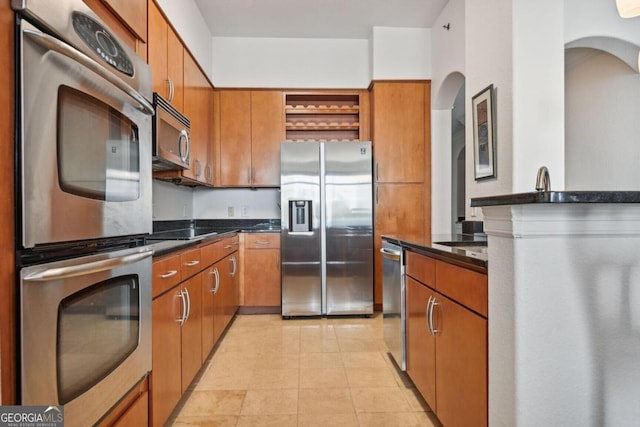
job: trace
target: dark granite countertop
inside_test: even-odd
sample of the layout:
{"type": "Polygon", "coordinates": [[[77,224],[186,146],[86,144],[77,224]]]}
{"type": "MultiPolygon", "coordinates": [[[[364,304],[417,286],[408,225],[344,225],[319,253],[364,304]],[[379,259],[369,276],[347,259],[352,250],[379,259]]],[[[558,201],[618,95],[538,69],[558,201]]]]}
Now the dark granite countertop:
{"type": "Polygon", "coordinates": [[[508,205],[531,204],[554,203],[560,204],[565,203],[571,204],[584,203],[640,203],[640,191],[541,191],[539,192],[519,193],[475,198],[471,199],[470,207],[478,207],[508,205]]]}
{"type": "Polygon", "coordinates": [[[424,239],[411,239],[401,238],[391,235],[383,235],[382,239],[398,245],[415,252],[438,258],[444,261],[485,272],[488,265],[488,254],[487,237],[483,234],[443,234],[439,235],[433,235],[430,240],[424,239]]]}
{"type": "Polygon", "coordinates": [[[153,221],[153,235],[146,237],[146,244],[154,249],[154,256],[159,256],[206,242],[214,242],[239,232],[262,233],[280,233],[280,221],[276,219],[209,220],[193,219],[191,220],[179,220],[153,221]]]}
{"type": "Polygon", "coordinates": [[[164,255],[179,250],[188,248],[203,243],[211,243],[231,236],[236,234],[236,230],[217,233],[219,232],[201,235],[190,239],[174,240],[148,240],[146,245],[154,250],[154,257],[164,255]]]}

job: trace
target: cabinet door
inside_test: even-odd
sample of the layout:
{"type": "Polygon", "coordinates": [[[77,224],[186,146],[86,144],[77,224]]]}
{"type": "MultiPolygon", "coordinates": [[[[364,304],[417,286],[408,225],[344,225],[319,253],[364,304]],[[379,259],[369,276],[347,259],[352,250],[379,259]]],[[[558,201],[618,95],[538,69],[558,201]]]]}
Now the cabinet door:
{"type": "Polygon", "coordinates": [[[224,311],[225,307],[224,294],[229,285],[230,281],[228,271],[228,263],[226,257],[216,263],[213,267],[217,270],[219,277],[219,284],[217,289],[213,296],[213,322],[214,344],[218,341],[224,330],[224,311]]]}
{"type": "Polygon", "coordinates": [[[438,331],[436,341],[437,415],[443,425],[487,426],[487,320],[438,293],[435,309],[435,326],[438,331]]]}
{"type": "Polygon", "coordinates": [[[146,41],[147,37],[147,4],[146,0],[102,0],[112,10],[116,13],[119,17],[136,36],[139,40],[146,41]]]}
{"type": "Polygon", "coordinates": [[[374,251],[375,281],[375,304],[382,304],[382,257],[380,252],[382,235],[393,235],[405,240],[422,242],[425,236],[425,220],[424,207],[425,189],[422,184],[376,184],[375,188],[374,223],[374,241],[375,247],[374,251]]]}
{"type": "Polygon", "coordinates": [[[202,341],[202,275],[197,275],[182,284],[182,290],[185,294],[187,301],[187,319],[182,326],[182,338],[181,342],[182,356],[182,393],[184,393],[201,367],[202,341]]]}
{"type": "Polygon", "coordinates": [[[166,43],[167,49],[166,58],[167,62],[166,67],[166,79],[170,80],[173,91],[171,100],[171,104],[180,111],[184,111],[184,52],[184,48],[180,40],[171,27],[167,27],[167,39],[166,43]]]}
{"type": "Polygon", "coordinates": [[[395,183],[422,183],[425,179],[425,152],[427,115],[430,111],[425,107],[430,100],[426,97],[428,82],[380,82],[373,85],[372,94],[372,122],[373,130],[372,135],[375,158],[375,172],[376,182],[395,183]]]}
{"type": "Polygon", "coordinates": [[[220,169],[222,186],[247,186],[251,184],[251,92],[239,90],[220,91],[220,169]]]}
{"type": "Polygon", "coordinates": [[[190,169],[184,171],[184,175],[189,178],[193,179],[202,183],[207,183],[207,178],[205,168],[210,162],[209,156],[210,152],[209,146],[210,142],[209,128],[210,112],[209,104],[210,100],[209,94],[210,86],[206,77],[200,70],[195,60],[187,53],[184,57],[184,113],[190,120],[191,127],[190,131],[191,145],[190,161],[191,161],[190,169]]]}
{"type": "Polygon", "coordinates": [[[182,314],[182,309],[180,295],[180,286],[177,286],[152,301],[152,352],[151,409],[151,420],[153,426],[163,426],[181,397],[182,393],[181,382],[181,327],[179,321],[182,314]]]}
{"type": "Polygon", "coordinates": [[[149,34],[147,47],[148,51],[148,63],[152,70],[152,83],[153,91],[159,93],[163,98],[168,99],[169,93],[169,87],[167,79],[167,36],[168,26],[158,7],[153,0],[148,0],[148,34],[149,34]]]}
{"type": "Polygon", "coordinates": [[[202,279],[202,350],[201,359],[203,364],[214,346],[214,302],[215,294],[219,286],[219,278],[217,268],[213,265],[201,273],[202,279]]]}
{"type": "Polygon", "coordinates": [[[285,139],[284,120],[284,94],[280,91],[252,91],[251,96],[251,156],[252,182],[254,186],[278,187],[280,183],[280,143],[285,139]]]}
{"type": "Polygon", "coordinates": [[[229,268],[231,269],[230,274],[230,285],[228,294],[226,296],[226,303],[225,305],[227,309],[225,315],[226,324],[229,323],[237,311],[239,304],[239,289],[240,285],[238,252],[235,252],[228,257],[229,268]]]}
{"type": "Polygon", "coordinates": [[[411,278],[407,276],[406,283],[406,300],[407,322],[406,326],[407,336],[407,373],[430,407],[435,411],[440,410],[436,405],[436,339],[429,333],[427,318],[427,306],[429,299],[435,294],[430,289],[411,278]]]}
{"type": "Polygon", "coordinates": [[[113,427],[137,427],[149,425],[148,420],[148,393],[144,391],[138,398],[112,426],[113,427]]]}
{"type": "Polygon", "coordinates": [[[281,306],[281,300],[280,249],[246,249],[244,263],[245,275],[244,306],[281,306]]]}

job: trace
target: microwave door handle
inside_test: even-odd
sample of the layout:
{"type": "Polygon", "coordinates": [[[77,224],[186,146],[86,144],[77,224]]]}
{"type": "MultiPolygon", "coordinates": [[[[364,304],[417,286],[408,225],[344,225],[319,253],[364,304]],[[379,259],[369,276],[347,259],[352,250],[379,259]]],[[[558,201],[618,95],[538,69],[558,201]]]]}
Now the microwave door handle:
{"type": "Polygon", "coordinates": [[[103,260],[72,266],[48,269],[34,273],[24,277],[23,281],[50,281],[86,275],[109,270],[122,266],[134,263],[152,256],[154,252],[152,249],[147,251],[131,254],[120,257],[103,260]]]}
{"type": "Polygon", "coordinates": [[[190,151],[190,140],[189,135],[186,130],[183,129],[180,133],[178,137],[178,149],[180,158],[183,162],[188,164],[189,157],[190,151]],[[182,149],[184,144],[184,150],[182,149]]]}
{"type": "Polygon", "coordinates": [[[142,111],[148,115],[154,115],[154,110],[152,104],[148,101],[138,92],[129,85],[115,76],[104,67],[97,62],[86,55],[67,44],[53,37],[34,29],[23,29],[24,33],[36,42],[42,46],[65,56],[79,63],[104,78],[139,103],[142,111]]]}

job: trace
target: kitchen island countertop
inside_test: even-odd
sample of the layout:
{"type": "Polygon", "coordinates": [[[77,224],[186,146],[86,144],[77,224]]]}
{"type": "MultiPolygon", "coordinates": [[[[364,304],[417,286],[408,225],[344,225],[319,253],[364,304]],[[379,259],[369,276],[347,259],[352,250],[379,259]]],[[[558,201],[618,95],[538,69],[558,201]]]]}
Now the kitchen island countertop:
{"type": "Polygon", "coordinates": [[[381,239],[418,253],[442,259],[444,261],[485,272],[488,266],[487,239],[484,234],[438,234],[431,236],[431,239],[417,238],[407,238],[390,235],[383,235],[381,239]],[[455,244],[468,244],[471,246],[461,246],[455,244]],[[477,249],[481,247],[485,248],[482,252],[477,249]],[[449,243],[449,245],[442,243],[449,243]]]}

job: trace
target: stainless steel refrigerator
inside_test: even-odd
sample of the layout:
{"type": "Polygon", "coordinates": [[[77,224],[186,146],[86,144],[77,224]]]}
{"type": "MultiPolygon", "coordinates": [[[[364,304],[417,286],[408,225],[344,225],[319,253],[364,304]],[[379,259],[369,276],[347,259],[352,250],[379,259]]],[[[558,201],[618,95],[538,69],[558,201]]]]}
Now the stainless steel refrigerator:
{"type": "Polygon", "coordinates": [[[282,313],[283,317],[329,315],[369,315],[373,313],[373,223],[372,200],[372,155],[370,142],[282,142],[281,147],[281,231],[282,313]]]}

